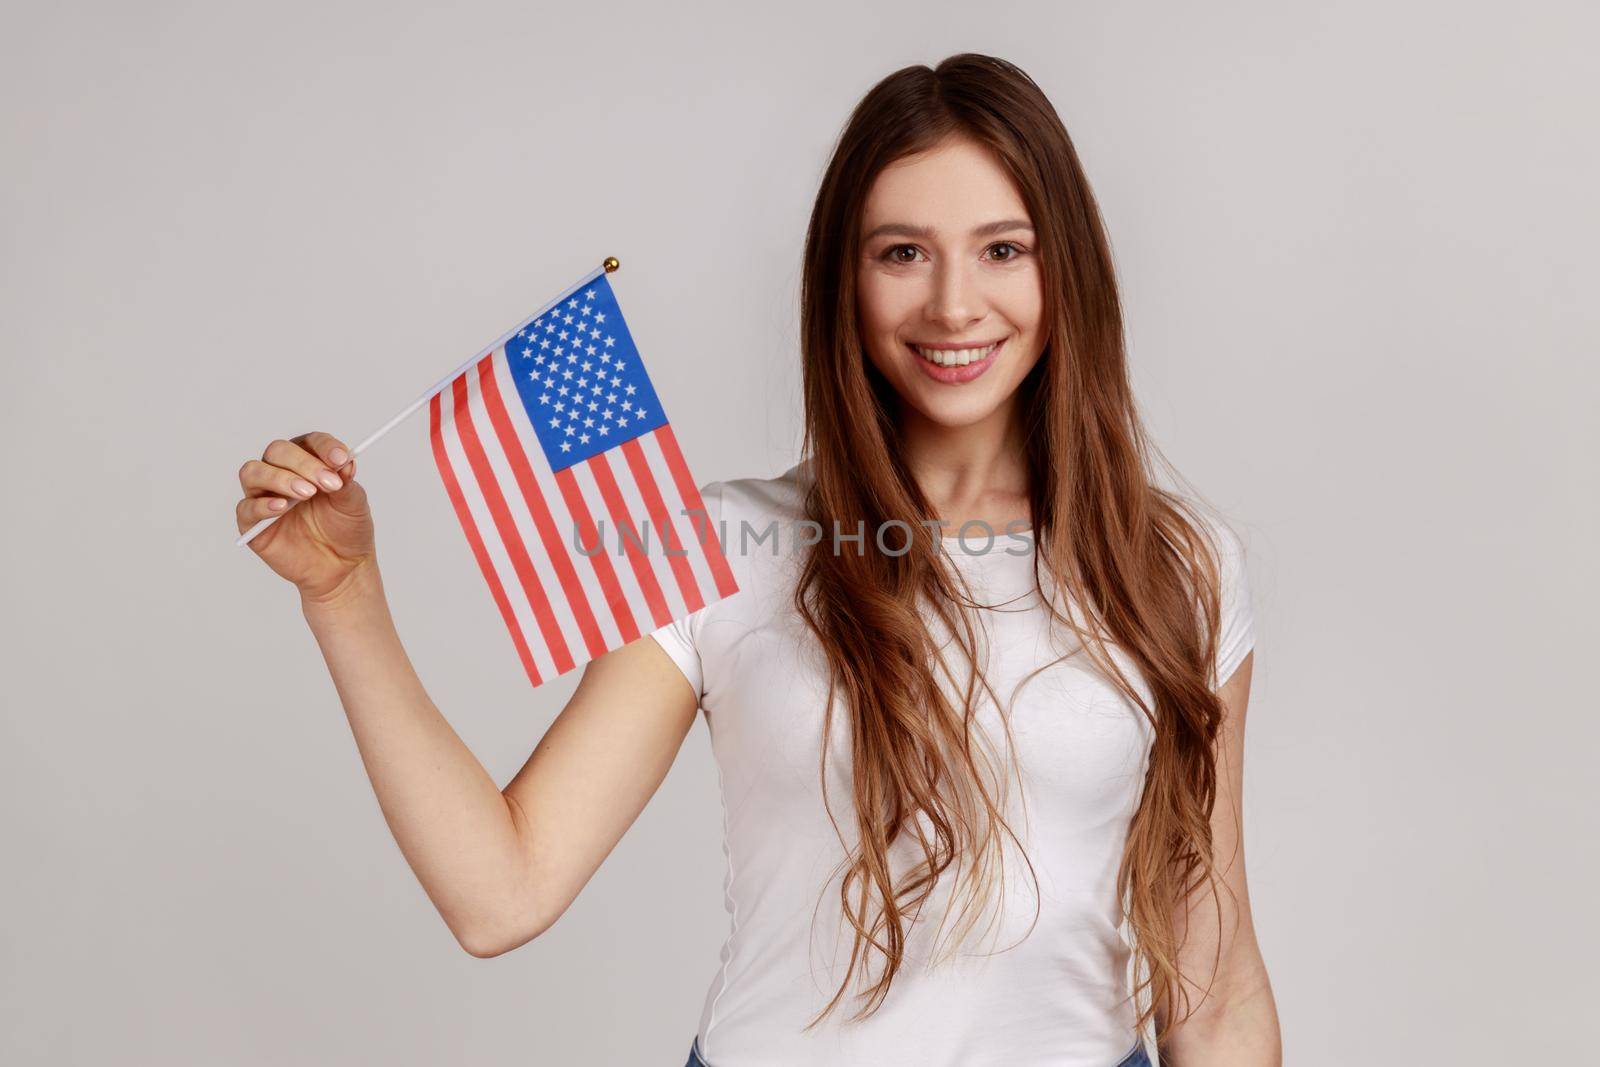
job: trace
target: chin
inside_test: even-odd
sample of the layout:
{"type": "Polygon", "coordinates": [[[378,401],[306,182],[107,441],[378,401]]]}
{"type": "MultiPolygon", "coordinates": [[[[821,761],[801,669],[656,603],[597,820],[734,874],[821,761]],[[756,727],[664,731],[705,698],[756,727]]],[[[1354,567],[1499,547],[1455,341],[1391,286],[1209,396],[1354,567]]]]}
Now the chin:
{"type": "Polygon", "coordinates": [[[960,402],[927,403],[925,397],[915,397],[912,405],[928,422],[944,428],[959,429],[983,422],[994,414],[1000,406],[997,400],[986,398],[974,398],[960,402]]]}

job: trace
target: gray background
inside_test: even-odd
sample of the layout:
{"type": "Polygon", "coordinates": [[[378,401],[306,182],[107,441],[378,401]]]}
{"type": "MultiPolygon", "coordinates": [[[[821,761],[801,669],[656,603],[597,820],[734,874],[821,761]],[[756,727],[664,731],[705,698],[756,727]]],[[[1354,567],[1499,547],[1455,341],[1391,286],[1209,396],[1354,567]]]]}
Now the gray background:
{"type": "MultiPolygon", "coordinates": [[[[933,4],[757,5],[7,4],[0,27],[0,345],[5,361],[4,667],[0,1059],[10,1063],[682,1063],[724,933],[719,800],[703,722],[641,819],[554,930],[511,955],[480,962],[457,948],[390,839],[293,590],[233,542],[237,467],[272,439],[320,427],[359,441],[441,375],[608,254],[620,257],[619,294],[699,480],[778,473],[799,442],[796,306],[801,237],[822,165],[851,105],[888,71],[969,49],[1010,57],[1042,83],[1066,121],[1105,209],[1124,285],[1138,394],[1164,452],[1246,535],[1260,636],[1246,775],[1250,883],[1293,1065],[1568,1062],[1569,1026],[1595,1003],[1594,716],[1596,211],[1594,15],[1579,4],[933,4]]],[[[444,497],[418,415],[360,459],[398,625],[430,693],[500,782],[510,778],[570,692],[572,679],[531,691],[444,497]]]]}

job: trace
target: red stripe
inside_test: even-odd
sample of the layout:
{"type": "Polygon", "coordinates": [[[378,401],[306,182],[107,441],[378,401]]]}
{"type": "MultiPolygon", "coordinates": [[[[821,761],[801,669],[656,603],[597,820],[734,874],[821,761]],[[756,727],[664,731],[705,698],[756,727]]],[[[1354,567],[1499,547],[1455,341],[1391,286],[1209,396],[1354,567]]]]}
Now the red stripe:
{"type": "Polygon", "coordinates": [[[667,549],[666,555],[680,591],[690,612],[696,611],[704,606],[703,598],[684,549],[680,543],[674,523],[668,513],[641,446],[636,438],[623,442],[622,449],[650,516],[660,530],[667,549]]]}
{"type": "MultiPolygon", "coordinates": [[[[713,529],[710,517],[691,475],[669,422],[653,431],[653,435],[661,449],[673,478],[679,496],[690,510],[701,513],[690,518],[705,521],[706,535],[700,536],[702,550],[713,575],[720,596],[727,597],[739,590],[724,554],[724,548],[713,529]]],[[[697,535],[701,526],[696,522],[697,535]]]]}
{"type": "MultiPolygon", "coordinates": [[[[452,382],[454,402],[453,417],[456,432],[497,530],[530,603],[541,632],[554,661],[557,675],[573,669],[574,663],[545,593],[502,494],[473,425],[467,397],[467,379],[464,373],[452,382]]],[[[485,361],[493,359],[492,353],[485,361]]]]}
{"type": "Polygon", "coordinates": [[[543,681],[510,603],[474,521],[451,465],[442,437],[440,393],[435,393],[430,401],[430,434],[433,454],[448,496],[480,569],[487,582],[530,681],[536,687],[543,681]]]}
{"type": "Polygon", "coordinates": [[[528,460],[524,446],[513,425],[499,392],[493,355],[479,364],[479,381],[489,418],[527,505],[549,561],[556,573],[591,659],[605,653],[607,647],[590,607],[588,597],[573,566],[568,546],[561,536],[528,460]]]}
{"type": "Polygon", "coordinates": [[[673,621],[662,592],[648,561],[640,553],[639,544],[642,540],[632,522],[605,453],[601,452],[585,461],[596,481],[614,525],[621,536],[623,547],[646,600],[657,628],[664,626],[673,621]]]}
{"type": "Polygon", "coordinates": [[[581,542],[587,552],[592,546],[594,553],[588,557],[606,598],[606,602],[621,633],[624,643],[634,641],[641,635],[634,617],[634,612],[618,579],[582,493],[569,467],[553,473],[569,512],[577,524],[581,542]]]}

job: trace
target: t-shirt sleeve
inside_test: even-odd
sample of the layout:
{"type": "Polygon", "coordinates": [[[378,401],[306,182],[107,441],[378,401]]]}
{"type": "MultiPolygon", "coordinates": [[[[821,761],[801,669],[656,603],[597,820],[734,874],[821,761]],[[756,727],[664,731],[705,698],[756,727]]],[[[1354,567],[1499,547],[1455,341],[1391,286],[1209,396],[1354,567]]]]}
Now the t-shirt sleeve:
{"type": "MultiPolygon", "coordinates": [[[[717,606],[713,603],[651,632],[649,636],[657,642],[684,674],[698,697],[703,697],[705,692],[704,667],[700,650],[700,633],[706,614],[717,606]]],[[[706,531],[716,537],[722,517],[722,483],[713,481],[699,490],[711,526],[706,531]]]]}
{"type": "Polygon", "coordinates": [[[1215,665],[1214,687],[1219,688],[1226,683],[1254,646],[1254,615],[1245,548],[1241,538],[1223,521],[1212,519],[1210,531],[1219,556],[1220,592],[1220,624],[1215,665]]]}

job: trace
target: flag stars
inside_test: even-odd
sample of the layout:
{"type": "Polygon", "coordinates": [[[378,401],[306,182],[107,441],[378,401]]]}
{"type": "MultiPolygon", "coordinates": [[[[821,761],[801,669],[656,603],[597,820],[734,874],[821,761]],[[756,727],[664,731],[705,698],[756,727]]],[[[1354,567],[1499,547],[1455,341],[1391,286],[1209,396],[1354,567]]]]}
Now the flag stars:
{"type": "Polygon", "coordinates": [[[569,368],[562,370],[562,376],[564,380],[570,380],[573,378],[574,372],[569,368]]]}
{"type": "Polygon", "coordinates": [[[604,342],[607,348],[614,347],[615,341],[614,337],[607,336],[604,342]]]}
{"type": "Polygon", "coordinates": [[[557,390],[558,394],[564,397],[568,395],[569,391],[567,386],[563,385],[559,386],[557,390]]]}
{"type": "Polygon", "coordinates": [[[596,322],[604,322],[606,317],[604,312],[596,312],[594,317],[596,322]]]}
{"type": "Polygon", "coordinates": [[[571,450],[571,446],[570,442],[563,441],[559,444],[561,444],[561,450],[564,452],[568,452],[571,450]]]}
{"type": "Polygon", "coordinates": [[[632,396],[636,391],[636,386],[630,383],[625,388],[626,395],[632,396]]]}
{"type": "Polygon", "coordinates": [[[593,300],[596,295],[596,291],[592,288],[586,291],[585,295],[587,300],[593,300]]]}
{"type": "Polygon", "coordinates": [[[544,405],[548,405],[550,402],[550,396],[548,392],[546,392],[539,397],[539,402],[544,405]]]}
{"type": "Polygon", "coordinates": [[[578,439],[580,444],[587,445],[590,443],[591,438],[589,434],[586,433],[580,434],[578,439]]]}
{"type": "Polygon", "coordinates": [[[533,355],[534,350],[531,346],[527,346],[522,351],[523,358],[528,358],[533,355]]]}
{"type": "Polygon", "coordinates": [[[559,417],[554,417],[550,419],[549,424],[552,428],[559,428],[561,421],[559,417]]]}

